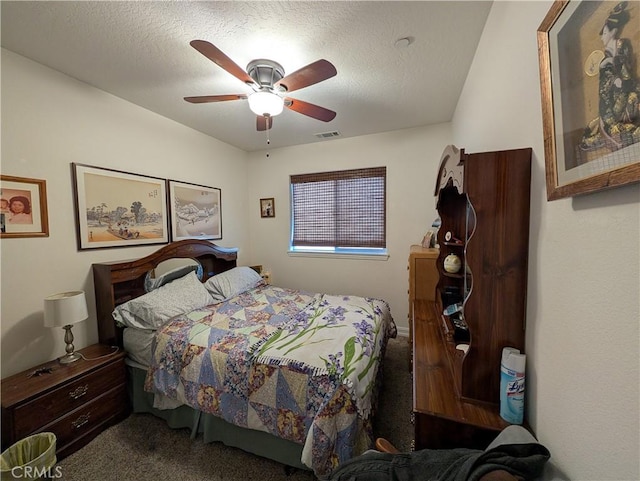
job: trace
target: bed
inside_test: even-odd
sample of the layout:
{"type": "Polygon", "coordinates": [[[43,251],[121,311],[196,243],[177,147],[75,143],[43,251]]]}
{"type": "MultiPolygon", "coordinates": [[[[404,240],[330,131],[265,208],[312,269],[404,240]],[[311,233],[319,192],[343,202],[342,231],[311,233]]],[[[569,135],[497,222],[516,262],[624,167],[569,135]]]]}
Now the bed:
{"type": "Polygon", "coordinates": [[[268,285],[252,268],[237,265],[237,249],[222,248],[204,240],[184,240],[169,244],[150,255],[133,261],[93,264],[93,269],[100,343],[121,346],[127,353],[130,399],[133,411],[151,413],[166,420],[170,427],[191,429],[192,437],[202,435],[204,442],[218,441],[291,466],[313,470],[319,478],[325,477],[340,464],[373,446],[373,420],[382,379],[382,364],[388,339],[396,336],[396,328],[387,303],[381,299],[307,292],[268,285]],[[159,266],[177,259],[189,260],[188,264],[157,275],[159,266]]]}

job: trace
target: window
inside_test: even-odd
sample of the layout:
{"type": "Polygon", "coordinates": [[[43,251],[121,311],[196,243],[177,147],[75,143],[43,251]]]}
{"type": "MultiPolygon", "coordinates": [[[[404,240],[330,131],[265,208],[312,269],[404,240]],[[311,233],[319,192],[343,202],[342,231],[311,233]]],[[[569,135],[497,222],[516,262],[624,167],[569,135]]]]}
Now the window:
{"type": "Polygon", "coordinates": [[[292,211],[291,251],[306,251],[344,253],[386,254],[386,167],[370,168],[308,174],[294,175],[290,176],[292,211]]]}

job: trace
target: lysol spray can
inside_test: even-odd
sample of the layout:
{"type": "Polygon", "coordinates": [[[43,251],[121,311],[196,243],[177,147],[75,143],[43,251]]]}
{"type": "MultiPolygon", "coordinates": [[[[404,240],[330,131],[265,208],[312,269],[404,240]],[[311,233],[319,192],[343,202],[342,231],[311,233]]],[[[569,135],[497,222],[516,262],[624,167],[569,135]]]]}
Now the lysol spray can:
{"type": "Polygon", "coordinates": [[[522,424],[524,415],[525,368],[526,358],[526,354],[520,354],[520,350],[513,348],[507,347],[502,350],[500,393],[500,416],[506,421],[512,424],[522,424]]]}

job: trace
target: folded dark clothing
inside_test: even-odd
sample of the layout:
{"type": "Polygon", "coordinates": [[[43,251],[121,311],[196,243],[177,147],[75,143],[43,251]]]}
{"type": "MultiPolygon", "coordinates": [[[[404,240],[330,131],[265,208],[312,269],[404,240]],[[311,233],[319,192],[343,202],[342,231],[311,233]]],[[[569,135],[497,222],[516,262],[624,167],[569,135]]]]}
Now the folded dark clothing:
{"type": "Polygon", "coordinates": [[[461,448],[445,450],[422,450],[411,453],[395,454],[370,452],[349,461],[336,469],[329,478],[332,481],[477,481],[486,474],[493,471],[502,470],[528,481],[540,476],[545,464],[550,458],[550,452],[539,443],[525,443],[523,444],[502,444],[486,451],[461,448]]]}

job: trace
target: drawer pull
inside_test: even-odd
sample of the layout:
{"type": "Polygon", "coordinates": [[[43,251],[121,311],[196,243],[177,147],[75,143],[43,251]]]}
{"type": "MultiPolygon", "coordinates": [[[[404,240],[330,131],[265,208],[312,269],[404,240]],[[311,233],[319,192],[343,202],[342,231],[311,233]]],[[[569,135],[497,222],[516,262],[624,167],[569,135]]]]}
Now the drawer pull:
{"type": "Polygon", "coordinates": [[[91,413],[87,413],[87,414],[80,415],[76,420],[72,421],[72,425],[74,429],[78,429],[89,422],[90,414],[91,413]]]}
{"type": "Polygon", "coordinates": [[[70,392],[69,393],[69,397],[73,399],[78,399],[87,394],[89,387],[88,383],[87,385],[77,387],[76,389],[70,392]]]}

